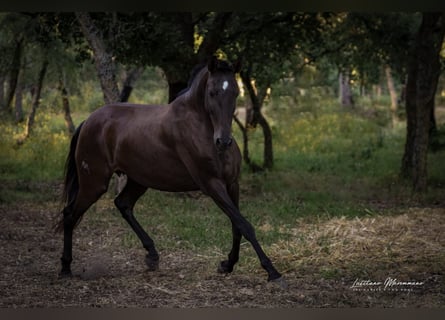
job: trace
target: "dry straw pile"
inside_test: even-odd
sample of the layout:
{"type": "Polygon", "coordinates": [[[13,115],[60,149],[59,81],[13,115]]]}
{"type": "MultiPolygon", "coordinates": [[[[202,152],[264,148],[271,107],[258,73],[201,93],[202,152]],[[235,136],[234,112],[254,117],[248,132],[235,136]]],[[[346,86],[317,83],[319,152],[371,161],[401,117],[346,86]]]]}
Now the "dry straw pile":
{"type": "Polygon", "coordinates": [[[274,256],[280,259],[289,270],[309,267],[320,270],[351,269],[364,273],[378,273],[381,268],[386,272],[390,269],[396,269],[399,274],[412,274],[420,271],[437,272],[442,272],[445,264],[445,239],[443,235],[445,228],[445,209],[441,208],[430,209],[416,208],[406,210],[403,214],[387,216],[374,216],[350,219],[343,217],[331,219],[317,223],[298,220],[296,225],[291,228],[283,228],[283,232],[290,232],[290,239],[276,243],[273,247],[274,256]]]}

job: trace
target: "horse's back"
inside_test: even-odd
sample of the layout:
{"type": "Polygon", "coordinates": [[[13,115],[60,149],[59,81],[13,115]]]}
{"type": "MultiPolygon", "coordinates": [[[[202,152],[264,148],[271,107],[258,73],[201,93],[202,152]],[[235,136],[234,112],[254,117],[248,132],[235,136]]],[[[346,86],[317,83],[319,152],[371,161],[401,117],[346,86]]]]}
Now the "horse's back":
{"type": "Polygon", "coordinates": [[[133,104],[127,103],[116,103],[114,104],[109,104],[102,107],[93,112],[87,120],[90,121],[97,121],[102,122],[113,121],[117,124],[127,124],[143,117],[147,120],[152,119],[155,121],[157,117],[164,113],[168,106],[154,105],[133,104]]]}

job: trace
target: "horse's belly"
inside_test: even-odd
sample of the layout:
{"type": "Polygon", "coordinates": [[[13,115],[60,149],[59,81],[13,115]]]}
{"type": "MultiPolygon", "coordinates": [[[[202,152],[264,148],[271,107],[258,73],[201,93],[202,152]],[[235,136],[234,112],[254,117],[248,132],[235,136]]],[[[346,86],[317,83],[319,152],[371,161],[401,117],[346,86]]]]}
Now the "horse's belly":
{"type": "Polygon", "coordinates": [[[150,176],[146,176],[134,179],[139,183],[149,188],[163,191],[176,192],[182,192],[198,190],[199,188],[190,176],[176,176],[162,175],[162,177],[156,175],[150,176]]]}
{"type": "Polygon", "coordinates": [[[174,192],[199,190],[199,188],[192,178],[183,164],[178,161],[172,161],[173,159],[164,158],[156,161],[144,161],[140,164],[133,163],[133,165],[119,170],[138,183],[146,187],[163,191],[169,191],[174,192]]]}

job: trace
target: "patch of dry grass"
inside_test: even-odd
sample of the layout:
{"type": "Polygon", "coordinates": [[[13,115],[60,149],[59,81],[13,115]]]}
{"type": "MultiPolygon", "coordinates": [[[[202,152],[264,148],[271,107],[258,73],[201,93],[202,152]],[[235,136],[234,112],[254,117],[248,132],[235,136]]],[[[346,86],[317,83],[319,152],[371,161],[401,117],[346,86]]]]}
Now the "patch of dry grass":
{"type": "Polygon", "coordinates": [[[396,268],[400,274],[412,274],[427,270],[431,272],[442,272],[445,264],[445,240],[443,236],[445,229],[445,209],[441,208],[432,209],[422,208],[415,208],[406,210],[403,214],[387,216],[356,217],[352,219],[343,217],[337,217],[316,223],[302,219],[297,220],[295,225],[291,228],[283,228],[282,232],[290,233],[291,237],[285,241],[279,241],[271,246],[274,257],[288,269],[313,268],[321,272],[328,269],[338,270],[355,268],[355,272],[364,273],[378,273],[383,266],[396,268]]]}

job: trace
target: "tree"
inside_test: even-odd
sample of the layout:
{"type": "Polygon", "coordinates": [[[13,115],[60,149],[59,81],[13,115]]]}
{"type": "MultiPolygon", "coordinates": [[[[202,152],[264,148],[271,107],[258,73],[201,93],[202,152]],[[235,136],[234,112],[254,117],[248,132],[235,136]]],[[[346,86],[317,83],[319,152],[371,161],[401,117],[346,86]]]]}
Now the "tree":
{"type": "MultiPolygon", "coordinates": [[[[349,76],[350,71],[354,70],[355,76],[360,83],[361,94],[367,86],[380,82],[382,70],[387,77],[388,87],[390,93],[396,90],[396,80],[403,82],[409,55],[408,49],[413,42],[419,18],[418,14],[408,13],[366,13],[350,12],[348,13],[339,13],[326,23],[322,35],[322,39],[319,43],[323,49],[321,53],[340,70],[340,74],[345,73],[349,76]]],[[[398,105],[392,99],[391,113],[395,114],[394,108],[398,105]]]]}
{"type": "Polygon", "coordinates": [[[440,52],[443,43],[445,31],[445,13],[422,13],[422,21],[417,34],[416,40],[411,52],[410,61],[408,67],[408,76],[406,92],[407,134],[406,139],[405,150],[402,161],[402,176],[412,179],[414,191],[419,192],[427,191],[427,157],[431,124],[431,113],[434,108],[434,99],[441,67],[440,64],[440,52]]]}
{"type": "Polygon", "coordinates": [[[393,127],[394,127],[398,120],[397,112],[398,104],[398,96],[395,87],[394,80],[392,74],[392,70],[390,66],[386,64],[385,69],[385,73],[387,82],[388,90],[390,95],[391,101],[391,113],[392,123],[393,127]]]}
{"type": "Polygon", "coordinates": [[[45,56],[42,62],[37,81],[33,89],[33,94],[31,111],[28,116],[26,124],[25,129],[24,135],[22,139],[17,142],[23,143],[24,139],[27,139],[30,135],[34,125],[36,111],[40,104],[40,100],[43,83],[45,76],[47,72],[49,62],[45,56]]]}
{"type": "Polygon", "coordinates": [[[125,78],[122,85],[122,89],[119,96],[119,101],[123,102],[127,102],[129,98],[134,87],[135,83],[139,77],[140,77],[144,70],[144,67],[138,66],[140,67],[135,67],[129,70],[125,70],[124,72],[125,74],[125,78]]]}
{"type": "Polygon", "coordinates": [[[142,66],[158,66],[164,71],[169,88],[169,101],[173,100],[181,90],[186,88],[192,68],[196,65],[206,62],[221,46],[224,39],[224,29],[233,14],[225,12],[217,13],[212,12],[192,13],[177,12],[161,13],[149,12],[145,13],[118,13],[113,16],[104,16],[100,23],[104,27],[110,24],[113,31],[111,36],[106,40],[116,57],[116,60],[125,65],[142,66]]]}
{"type": "Polygon", "coordinates": [[[119,92],[116,80],[116,72],[111,51],[108,50],[103,40],[103,36],[102,32],[95,24],[89,13],[83,12],[76,12],[76,17],[79,22],[82,31],[94,53],[94,58],[96,69],[103,93],[105,102],[106,104],[119,101],[119,92]]]}
{"type": "Polygon", "coordinates": [[[284,76],[299,72],[303,66],[313,59],[307,56],[307,52],[315,52],[314,44],[320,36],[320,25],[324,22],[324,17],[318,14],[296,13],[241,13],[234,16],[227,31],[226,41],[222,49],[231,60],[241,58],[243,62],[243,67],[240,73],[243,84],[248,94],[249,101],[245,128],[237,118],[237,123],[240,127],[244,138],[243,154],[246,164],[254,171],[262,169],[271,169],[274,163],[272,130],[262,111],[263,104],[271,87],[284,76]],[[260,166],[252,162],[249,157],[247,129],[257,127],[258,124],[263,131],[263,162],[260,166]]]}
{"type": "Polygon", "coordinates": [[[26,40],[33,32],[31,19],[19,13],[0,13],[0,28],[1,32],[0,43],[0,74],[2,74],[2,78],[8,82],[7,90],[0,104],[0,108],[11,114],[13,113],[13,109],[12,105],[21,69],[23,53],[26,40]]]}
{"type": "Polygon", "coordinates": [[[65,123],[69,134],[70,134],[71,137],[74,133],[75,131],[75,126],[73,121],[71,115],[70,105],[68,95],[68,90],[67,92],[65,77],[62,71],[60,73],[60,77],[59,84],[58,88],[61,94],[62,100],[62,105],[64,116],[65,123]]]}

